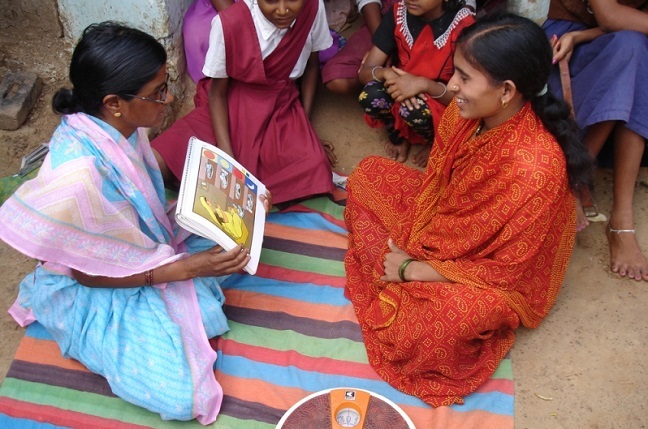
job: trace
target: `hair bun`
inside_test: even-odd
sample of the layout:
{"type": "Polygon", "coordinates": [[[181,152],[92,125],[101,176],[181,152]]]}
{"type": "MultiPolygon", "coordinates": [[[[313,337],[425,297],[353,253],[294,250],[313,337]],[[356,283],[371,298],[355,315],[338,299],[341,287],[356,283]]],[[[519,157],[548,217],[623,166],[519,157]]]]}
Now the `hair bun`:
{"type": "Polygon", "coordinates": [[[66,88],[62,88],[57,91],[53,97],[52,102],[52,107],[55,112],[61,114],[70,114],[78,112],[77,104],[77,98],[75,93],[73,89],[66,88]]]}

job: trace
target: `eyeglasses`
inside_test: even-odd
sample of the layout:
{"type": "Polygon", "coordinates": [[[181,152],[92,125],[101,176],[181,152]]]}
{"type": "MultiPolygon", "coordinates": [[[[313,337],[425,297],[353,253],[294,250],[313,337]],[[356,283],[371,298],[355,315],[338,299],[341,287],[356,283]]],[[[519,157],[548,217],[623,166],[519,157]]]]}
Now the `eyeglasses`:
{"type": "Polygon", "coordinates": [[[155,102],[161,104],[166,104],[166,101],[168,89],[168,83],[167,85],[168,76],[167,79],[160,87],[158,91],[158,98],[156,99],[154,98],[144,97],[132,94],[125,94],[123,95],[128,96],[136,98],[147,101],[155,102]]]}

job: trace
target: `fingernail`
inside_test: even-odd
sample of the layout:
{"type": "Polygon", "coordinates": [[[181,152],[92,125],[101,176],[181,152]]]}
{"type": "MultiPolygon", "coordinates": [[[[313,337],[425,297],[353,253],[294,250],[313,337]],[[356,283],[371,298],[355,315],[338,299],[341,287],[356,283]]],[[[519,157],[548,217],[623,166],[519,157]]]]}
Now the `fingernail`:
{"type": "Polygon", "coordinates": [[[555,60],[554,58],[552,61],[553,62],[551,63],[555,65],[557,62],[556,58],[555,60]]]}

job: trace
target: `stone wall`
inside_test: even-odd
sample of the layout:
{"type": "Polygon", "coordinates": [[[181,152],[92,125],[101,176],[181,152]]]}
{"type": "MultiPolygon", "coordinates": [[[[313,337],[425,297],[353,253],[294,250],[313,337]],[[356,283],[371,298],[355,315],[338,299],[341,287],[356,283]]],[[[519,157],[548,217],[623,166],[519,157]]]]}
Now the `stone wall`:
{"type": "Polygon", "coordinates": [[[19,29],[22,37],[33,39],[41,38],[44,34],[49,37],[62,37],[63,31],[58,15],[58,10],[55,0],[0,0],[0,34],[17,33],[13,30],[19,29]]]}
{"type": "Polygon", "coordinates": [[[507,9],[508,11],[528,18],[533,20],[539,24],[541,24],[546,18],[549,7],[550,0],[507,0],[507,9]]]}

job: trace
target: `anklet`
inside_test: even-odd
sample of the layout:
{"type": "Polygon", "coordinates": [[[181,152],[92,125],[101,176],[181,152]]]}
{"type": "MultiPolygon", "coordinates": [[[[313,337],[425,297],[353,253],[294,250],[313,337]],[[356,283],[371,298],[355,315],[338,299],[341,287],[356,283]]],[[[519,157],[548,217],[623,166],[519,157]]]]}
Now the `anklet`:
{"type": "Polygon", "coordinates": [[[637,230],[633,229],[613,229],[609,223],[608,225],[608,230],[612,233],[620,234],[621,233],[630,233],[635,234],[637,230]]]}

